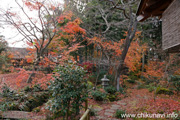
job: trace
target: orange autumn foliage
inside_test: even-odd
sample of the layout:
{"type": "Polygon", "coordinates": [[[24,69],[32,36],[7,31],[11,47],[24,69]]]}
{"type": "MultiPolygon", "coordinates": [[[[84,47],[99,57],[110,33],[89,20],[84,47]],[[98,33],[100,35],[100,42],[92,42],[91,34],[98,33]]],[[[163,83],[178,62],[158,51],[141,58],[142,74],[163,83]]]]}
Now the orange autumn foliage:
{"type": "Polygon", "coordinates": [[[143,73],[143,75],[147,78],[151,80],[155,79],[160,80],[162,77],[163,79],[164,71],[164,62],[156,61],[149,61],[149,65],[145,65],[146,72],[143,73]]]}
{"type": "Polygon", "coordinates": [[[145,53],[146,49],[147,51],[147,46],[146,44],[140,45],[139,40],[134,41],[132,42],[126,57],[125,62],[126,66],[129,68],[129,72],[136,72],[136,75],[140,75],[141,72],[140,71],[142,65],[141,61],[142,57],[142,54],[145,53]]]}
{"type": "MultiPolygon", "coordinates": [[[[85,34],[86,36],[86,34],[85,30],[80,27],[80,23],[83,22],[78,18],[77,18],[74,20],[72,20],[72,16],[73,16],[72,12],[67,12],[69,13],[63,14],[59,17],[57,17],[57,21],[60,23],[66,22],[65,19],[68,20],[66,19],[70,20],[64,25],[60,27],[55,30],[52,30],[52,32],[54,31],[58,32],[52,40],[47,49],[44,53],[44,55],[40,57],[41,59],[39,63],[39,67],[49,67],[53,68],[57,65],[55,64],[63,64],[65,60],[66,61],[70,59],[73,60],[74,58],[69,54],[72,52],[77,50],[82,47],[81,42],[78,37],[81,36],[81,38],[86,39],[85,34]],[[68,43],[65,42],[69,41],[68,42],[68,43]]],[[[29,52],[30,53],[26,56],[28,64],[29,63],[34,63],[34,62],[36,59],[36,54],[37,48],[40,49],[41,47],[36,39],[32,42],[34,43],[27,42],[27,43],[29,46],[29,48],[27,48],[29,52]],[[36,45],[36,47],[33,46],[36,45]]],[[[40,75],[44,77],[36,77],[36,75],[33,79],[32,84],[40,84],[42,88],[47,88],[48,81],[49,82],[52,78],[51,79],[52,74],[45,74],[39,71],[37,72],[36,70],[37,73],[35,74],[42,74],[40,75]]],[[[16,80],[18,86],[23,86],[21,85],[25,83],[21,81],[27,80],[30,74],[31,73],[23,69],[21,69],[19,73],[20,73],[16,80]]],[[[49,40],[45,40],[44,43],[47,43],[48,41],[49,40]]]]}
{"type": "Polygon", "coordinates": [[[17,87],[21,87],[22,88],[28,85],[32,85],[31,86],[39,84],[43,89],[47,89],[47,85],[48,85],[50,80],[54,80],[52,78],[52,74],[46,74],[40,71],[36,71],[35,74],[35,76],[33,78],[32,84],[27,83],[27,80],[29,76],[32,72],[30,71],[26,71],[25,69],[19,68],[15,70],[19,70],[18,74],[15,80],[17,82],[15,82],[17,87]]]}
{"type": "MultiPolygon", "coordinates": [[[[136,72],[136,75],[140,75],[141,64],[142,54],[146,52],[147,48],[147,44],[141,44],[139,37],[140,37],[141,33],[142,32],[137,31],[135,35],[135,37],[132,42],[129,48],[125,61],[125,65],[129,68],[129,72],[136,72]],[[137,72],[138,71],[140,72],[137,72]]],[[[91,39],[89,39],[89,44],[93,43],[94,45],[94,47],[98,47],[102,48],[104,52],[111,56],[111,59],[113,63],[118,64],[118,62],[122,53],[124,42],[125,44],[125,39],[121,39],[120,41],[116,42],[109,41],[105,41],[103,38],[99,37],[95,37],[91,39]]],[[[95,54],[95,55],[99,56],[103,53],[99,53],[100,51],[96,53],[95,54]]],[[[109,71],[111,73],[113,73],[113,69],[111,67],[109,71]]],[[[124,36],[128,35],[127,34],[127,32],[125,32],[124,36]]]]}
{"type": "MultiPolygon", "coordinates": [[[[56,64],[54,63],[62,62],[69,59],[73,59],[72,56],[69,56],[70,53],[77,50],[82,47],[84,47],[79,44],[83,41],[78,42],[78,34],[82,34],[81,35],[84,39],[86,34],[85,30],[80,27],[80,25],[82,21],[78,18],[74,19],[76,20],[72,20],[73,15],[71,11],[70,12],[66,12],[61,15],[62,16],[57,17],[58,24],[59,23],[63,23],[66,21],[64,20],[69,20],[66,24],[60,27],[55,30],[52,30],[53,32],[58,31],[60,31],[54,38],[51,42],[47,48],[48,52],[46,56],[41,56],[43,57],[40,62],[41,65],[48,66],[53,66],[56,64]],[[64,39],[68,40],[68,45],[64,40],[64,39]],[[52,60],[54,59],[55,61],[52,60]]],[[[31,63],[35,60],[32,60],[32,58],[36,59],[36,55],[34,53],[36,52],[36,48],[33,46],[36,45],[40,50],[40,47],[37,40],[34,40],[34,43],[31,43],[27,42],[27,43],[30,47],[27,49],[31,52],[29,52],[29,56],[27,56],[27,62],[29,63],[31,63]]],[[[49,41],[47,40],[43,41],[46,43],[49,41]]],[[[45,43],[44,45],[46,45],[45,43]]]]}

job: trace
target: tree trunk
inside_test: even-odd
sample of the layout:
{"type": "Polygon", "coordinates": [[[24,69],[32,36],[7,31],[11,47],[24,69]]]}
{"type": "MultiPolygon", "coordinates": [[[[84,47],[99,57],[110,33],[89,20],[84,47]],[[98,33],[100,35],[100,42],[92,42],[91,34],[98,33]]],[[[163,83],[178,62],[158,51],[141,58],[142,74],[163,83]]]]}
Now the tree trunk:
{"type": "Polygon", "coordinates": [[[145,60],[145,55],[143,51],[142,56],[142,65],[141,78],[142,78],[144,70],[145,60]]]}
{"type": "Polygon", "coordinates": [[[33,79],[34,76],[35,78],[35,72],[37,69],[38,64],[39,65],[41,55],[39,53],[36,58],[36,60],[34,64],[33,65],[33,71],[29,76],[27,80],[27,83],[31,83],[33,79]]]}
{"type": "Polygon", "coordinates": [[[121,76],[124,63],[124,61],[126,57],[128,51],[131,43],[135,35],[137,27],[137,21],[135,17],[135,21],[132,17],[132,15],[129,16],[131,16],[130,21],[130,25],[128,29],[128,34],[126,38],[125,45],[124,43],[124,48],[121,55],[119,62],[119,64],[117,68],[118,73],[116,79],[117,77],[117,91],[119,91],[119,81],[121,76]]]}
{"type": "Polygon", "coordinates": [[[28,78],[27,83],[31,83],[33,79],[34,76],[35,78],[35,74],[33,70],[33,73],[30,74],[28,78]]]}

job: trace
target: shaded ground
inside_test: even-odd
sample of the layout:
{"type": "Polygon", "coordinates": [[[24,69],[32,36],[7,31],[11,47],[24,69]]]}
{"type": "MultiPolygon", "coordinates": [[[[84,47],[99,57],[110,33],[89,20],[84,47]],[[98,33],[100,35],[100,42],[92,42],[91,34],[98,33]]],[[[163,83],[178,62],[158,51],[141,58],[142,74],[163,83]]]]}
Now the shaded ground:
{"type": "MultiPolygon", "coordinates": [[[[10,73],[8,74],[0,74],[0,91],[1,89],[5,84],[13,90],[21,89],[27,86],[27,85],[31,85],[33,85],[29,83],[29,84],[27,82],[27,77],[26,79],[18,80],[16,79],[18,76],[22,76],[23,79],[23,74],[21,73],[22,74],[18,73],[10,73]]],[[[39,79],[43,77],[42,74],[43,76],[43,74],[36,72],[36,76],[35,77],[39,79]]],[[[29,75],[33,72],[30,71],[26,73],[30,74],[29,75]]],[[[20,78],[22,77],[18,77],[20,78]]]]}
{"type": "MultiPolygon", "coordinates": [[[[18,73],[11,73],[7,74],[0,74],[0,90],[4,85],[4,84],[8,85],[11,89],[17,89],[17,84],[16,86],[17,81],[14,79],[20,74],[18,73]]],[[[22,87],[24,87],[23,85],[22,87]]]]}

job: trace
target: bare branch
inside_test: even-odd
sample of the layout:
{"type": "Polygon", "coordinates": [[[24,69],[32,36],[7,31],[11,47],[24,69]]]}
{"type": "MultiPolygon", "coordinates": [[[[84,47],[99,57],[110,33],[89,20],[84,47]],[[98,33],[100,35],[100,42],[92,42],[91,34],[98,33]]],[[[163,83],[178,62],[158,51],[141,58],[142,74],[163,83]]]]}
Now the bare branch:
{"type": "Polygon", "coordinates": [[[100,12],[102,17],[105,22],[107,27],[105,31],[102,32],[103,34],[107,32],[110,28],[111,24],[107,22],[109,21],[107,21],[108,13],[106,16],[104,10],[100,8],[99,7],[99,12],[100,12]]]}

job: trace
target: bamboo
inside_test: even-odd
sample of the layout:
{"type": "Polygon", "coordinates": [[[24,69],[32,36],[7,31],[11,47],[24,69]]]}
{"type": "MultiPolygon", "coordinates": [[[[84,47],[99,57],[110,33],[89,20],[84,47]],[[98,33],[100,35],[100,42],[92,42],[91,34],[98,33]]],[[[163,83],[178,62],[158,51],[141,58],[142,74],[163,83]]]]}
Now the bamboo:
{"type": "MultiPolygon", "coordinates": [[[[85,112],[88,108],[88,99],[86,99],[85,104],[85,112]]],[[[88,120],[88,117],[86,115],[85,120],[88,120]]]]}
{"type": "Polygon", "coordinates": [[[86,120],[86,118],[88,118],[89,119],[89,116],[88,115],[89,115],[90,109],[91,109],[92,105],[86,111],[80,119],[80,120],[86,120]],[[87,117],[88,116],[88,117],[87,117]]]}
{"type": "Polygon", "coordinates": [[[86,98],[85,105],[85,112],[88,108],[88,100],[86,98]]]}

